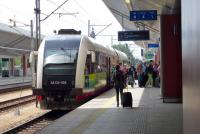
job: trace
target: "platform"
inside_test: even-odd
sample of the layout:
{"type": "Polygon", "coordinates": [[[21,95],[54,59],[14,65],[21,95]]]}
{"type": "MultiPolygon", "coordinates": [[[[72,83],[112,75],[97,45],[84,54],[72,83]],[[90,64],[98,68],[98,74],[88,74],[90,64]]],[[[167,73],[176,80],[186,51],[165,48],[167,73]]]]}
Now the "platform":
{"type": "Polygon", "coordinates": [[[32,81],[32,77],[30,76],[25,77],[19,76],[21,77],[6,77],[0,78],[0,86],[2,86],[12,84],[22,83],[27,82],[31,82],[32,81]]]}
{"type": "Polygon", "coordinates": [[[132,92],[133,98],[133,109],[128,108],[116,107],[115,91],[114,89],[110,90],[85,104],[66,115],[56,121],[39,132],[38,134],[85,134],[182,134],[182,104],[176,103],[162,103],[162,99],[160,99],[160,88],[145,88],[147,89],[139,88],[135,88],[128,90],[132,92]]]}
{"type": "Polygon", "coordinates": [[[28,76],[26,77],[8,77],[0,78],[0,93],[1,91],[2,90],[10,88],[14,88],[24,86],[28,86],[32,84],[32,77],[28,76]]]}

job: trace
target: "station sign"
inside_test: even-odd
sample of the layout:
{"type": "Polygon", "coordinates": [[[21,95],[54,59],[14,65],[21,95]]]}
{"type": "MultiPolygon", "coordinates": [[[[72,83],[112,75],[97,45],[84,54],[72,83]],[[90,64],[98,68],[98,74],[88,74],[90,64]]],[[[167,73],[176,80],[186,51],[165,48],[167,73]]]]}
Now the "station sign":
{"type": "Polygon", "coordinates": [[[151,51],[149,51],[145,53],[145,58],[148,59],[153,59],[154,55],[151,51]]]}
{"type": "Polygon", "coordinates": [[[130,11],[130,21],[135,21],[148,20],[146,21],[151,20],[157,20],[157,10],[136,10],[134,11],[130,11]]]}
{"type": "Polygon", "coordinates": [[[148,48],[158,48],[159,46],[159,44],[148,44],[148,48]]]}
{"type": "Polygon", "coordinates": [[[140,31],[119,31],[118,34],[118,41],[136,41],[145,40],[149,40],[150,39],[149,32],[148,30],[144,30],[140,31]]]}

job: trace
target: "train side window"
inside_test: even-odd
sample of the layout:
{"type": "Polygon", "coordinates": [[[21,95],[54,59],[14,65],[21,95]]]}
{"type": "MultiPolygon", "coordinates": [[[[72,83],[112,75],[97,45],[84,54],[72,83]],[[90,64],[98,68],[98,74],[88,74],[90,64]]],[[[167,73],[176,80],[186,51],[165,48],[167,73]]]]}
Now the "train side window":
{"type": "Polygon", "coordinates": [[[85,73],[90,74],[94,73],[94,63],[92,63],[92,54],[90,52],[87,54],[86,63],[85,67],[86,65],[85,69],[85,73]]]}
{"type": "Polygon", "coordinates": [[[107,66],[108,62],[107,64],[107,58],[105,54],[103,53],[98,53],[100,54],[96,54],[99,56],[95,59],[97,59],[96,66],[95,64],[95,69],[97,73],[102,72],[106,72],[107,70],[108,64],[107,66]]]}

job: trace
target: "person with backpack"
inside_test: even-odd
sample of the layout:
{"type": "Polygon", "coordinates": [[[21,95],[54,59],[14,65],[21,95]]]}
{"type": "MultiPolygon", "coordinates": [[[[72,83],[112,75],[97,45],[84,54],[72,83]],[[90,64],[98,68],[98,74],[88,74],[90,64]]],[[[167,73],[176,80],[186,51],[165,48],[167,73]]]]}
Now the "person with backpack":
{"type": "Polygon", "coordinates": [[[128,70],[128,74],[127,72],[128,78],[128,85],[131,85],[131,87],[134,87],[135,81],[135,70],[134,66],[131,66],[128,70]]]}
{"type": "Polygon", "coordinates": [[[127,84],[125,82],[125,78],[123,77],[125,77],[123,73],[120,69],[120,65],[116,65],[116,70],[113,76],[114,86],[116,90],[116,95],[117,107],[119,107],[119,93],[120,95],[120,99],[122,100],[123,89],[125,84],[127,84]]]}

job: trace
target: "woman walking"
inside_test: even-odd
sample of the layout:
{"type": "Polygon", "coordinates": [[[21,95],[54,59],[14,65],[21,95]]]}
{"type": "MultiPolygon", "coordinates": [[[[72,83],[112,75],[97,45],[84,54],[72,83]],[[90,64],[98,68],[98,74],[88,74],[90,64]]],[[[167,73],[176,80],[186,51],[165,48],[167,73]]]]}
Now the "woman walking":
{"type": "Polygon", "coordinates": [[[120,97],[122,101],[122,95],[125,82],[124,74],[123,73],[120,69],[120,66],[118,65],[116,65],[116,70],[113,76],[114,85],[116,90],[116,95],[117,107],[119,107],[119,95],[120,93],[120,97]]]}

